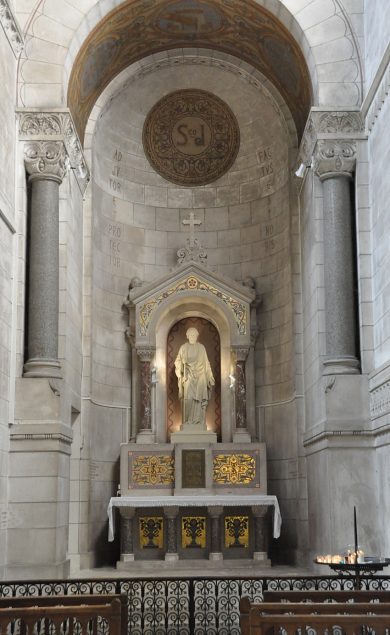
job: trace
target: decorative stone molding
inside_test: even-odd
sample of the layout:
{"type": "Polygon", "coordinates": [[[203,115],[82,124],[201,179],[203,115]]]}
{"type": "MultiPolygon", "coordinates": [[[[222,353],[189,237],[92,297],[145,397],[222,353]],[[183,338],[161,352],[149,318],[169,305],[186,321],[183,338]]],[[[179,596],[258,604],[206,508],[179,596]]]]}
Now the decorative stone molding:
{"type": "Polygon", "coordinates": [[[318,118],[317,129],[319,133],[336,134],[352,134],[354,135],[363,131],[363,122],[360,113],[356,112],[345,112],[335,111],[322,114],[318,113],[318,118]]]}
{"type": "Polygon", "coordinates": [[[370,412],[372,418],[377,418],[385,415],[390,414],[390,380],[383,384],[376,389],[371,393],[370,400],[370,412]]]}
{"type": "Polygon", "coordinates": [[[24,46],[24,42],[21,30],[10,6],[8,0],[0,0],[0,22],[14,53],[15,57],[19,56],[24,46]]]}
{"type": "Polygon", "coordinates": [[[364,129],[364,120],[359,110],[337,111],[329,111],[317,110],[313,108],[310,113],[304,132],[301,143],[296,166],[298,168],[302,164],[306,167],[310,167],[312,163],[312,158],[315,151],[317,143],[322,140],[336,140],[347,141],[365,138],[364,129]]]}
{"type": "Polygon", "coordinates": [[[318,141],[317,146],[314,164],[314,170],[321,180],[333,177],[342,176],[350,177],[354,170],[356,162],[356,145],[353,141],[341,140],[332,140],[328,141],[318,141]]]}
{"type": "Polygon", "coordinates": [[[35,141],[26,144],[24,151],[26,169],[31,179],[42,178],[53,179],[61,183],[65,175],[67,167],[67,157],[64,146],[61,142],[45,141],[35,141]]]}
{"type": "Polygon", "coordinates": [[[370,132],[373,128],[388,97],[390,89],[390,51],[388,47],[385,53],[370,87],[367,94],[362,107],[362,111],[366,116],[366,129],[370,132]]]}
{"type": "Polygon", "coordinates": [[[202,247],[198,238],[194,238],[193,245],[190,244],[190,240],[188,237],[186,240],[186,246],[181,248],[177,251],[178,263],[180,265],[184,263],[193,262],[198,262],[206,265],[207,261],[207,253],[202,247]]]}
{"type": "Polygon", "coordinates": [[[30,112],[19,109],[19,136],[20,140],[30,142],[36,141],[45,142],[53,142],[62,143],[71,169],[73,170],[78,184],[83,194],[90,179],[90,175],[86,160],[84,156],[82,146],[78,136],[71,116],[69,111],[46,111],[42,110],[30,112]]]}

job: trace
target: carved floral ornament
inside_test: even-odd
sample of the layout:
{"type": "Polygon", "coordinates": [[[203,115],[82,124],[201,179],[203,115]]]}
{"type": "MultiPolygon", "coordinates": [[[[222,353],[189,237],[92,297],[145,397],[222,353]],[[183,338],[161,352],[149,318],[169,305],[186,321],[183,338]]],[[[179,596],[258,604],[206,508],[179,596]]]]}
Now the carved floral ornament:
{"type": "Polygon", "coordinates": [[[225,304],[231,310],[239,335],[245,335],[247,328],[247,309],[246,305],[237,299],[205,281],[193,275],[191,275],[178,282],[168,289],[157,296],[143,303],[140,308],[139,313],[139,335],[143,337],[147,335],[152,317],[156,309],[168,298],[173,295],[177,295],[189,291],[197,291],[207,295],[211,295],[217,298],[225,304]]]}
{"type": "Polygon", "coordinates": [[[302,164],[307,167],[311,165],[313,154],[320,154],[322,151],[320,143],[325,141],[335,145],[337,144],[342,145],[345,143],[352,143],[359,138],[364,138],[364,122],[360,111],[322,111],[312,110],[306,124],[301,144],[297,162],[297,168],[302,164]]]}
{"type": "Polygon", "coordinates": [[[0,0],[0,22],[16,57],[18,57],[23,49],[24,43],[22,34],[16,19],[9,4],[8,0],[0,0]]]}
{"type": "Polygon", "coordinates": [[[90,178],[89,170],[84,156],[82,147],[70,114],[68,111],[60,112],[32,112],[20,111],[19,116],[19,138],[28,142],[25,149],[26,165],[28,156],[31,152],[32,142],[62,144],[70,166],[75,172],[75,176],[83,193],[90,178]]]}

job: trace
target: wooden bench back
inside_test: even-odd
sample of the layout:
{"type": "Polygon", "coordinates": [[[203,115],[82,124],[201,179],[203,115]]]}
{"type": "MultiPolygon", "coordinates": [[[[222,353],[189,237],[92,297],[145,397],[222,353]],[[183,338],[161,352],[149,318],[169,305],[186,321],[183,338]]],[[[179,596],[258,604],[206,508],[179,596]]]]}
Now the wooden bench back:
{"type": "Polygon", "coordinates": [[[390,615],[390,602],[378,602],[374,603],[352,602],[345,603],[327,602],[323,603],[305,602],[285,602],[279,603],[273,602],[251,603],[248,597],[243,597],[240,601],[240,626],[242,635],[251,635],[254,631],[253,629],[259,616],[270,615],[283,615],[287,614],[312,615],[316,614],[323,615],[333,614],[334,615],[360,615],[365,614],[386,615],[390,615]]]}
{"type": "Polygon", "coordinates": [[[334,627],[338,627],[336,632],[342,631],[343,635],[361,635],[369,629],[374,629],[376,635],[389,635],[390,631],[390,614],[378,616],[366,615],[284,615],[263,616],[256,615],[256,621],[251,626],[250,635],[279,635],[281,628],[288,635],[297,635],[297,633],[305,633],[309,628],[312,635],[332,635],[334,627]]]}
{"type": "MultiPolygon", "coordinates": [[[[121,616],[123,604],[118,597],[112,599],[106,595],[103,603],[98,604],[92,601],[89,606],[81,604],[82,596],[78,596],[78,604],[71,603],[61,606],[33,605],[32,601],[29,606],[0,607],[0,635],[13,631],[11,627],[15,620],[20,620],[20,631],[29,635],[33,635],[34,631],[38,633],[43,632],[51,632],[51,626],[54,627],[56,633],[70,633],[77,632],[84,635],[98,635],[98,628],[99,618],[105,620],[106,624],[105,632],[111,635],[121,635],[121,616]],[[76,622],[79,626],[79,630],[75,631],[76,622]],[[64,623],[67,623],[67,628],[63,631],[64,623]],[[42,627],[42,620],[44,625],[44,631],[42,627]]],[[[38,598],[28,598],[33,601],[38,598]]]]}
{"type": "Polygon", "coordinates": [[[384,601],[390,602],[390,591],[356,591],[352,590],[348,591],[264,591],[263,598],[265,602],[283,602],[281,601],[298,602],[306,601],[313,602],[324,602],[331,601],[346,602],[350,601],[359,602],[384,601]]]}

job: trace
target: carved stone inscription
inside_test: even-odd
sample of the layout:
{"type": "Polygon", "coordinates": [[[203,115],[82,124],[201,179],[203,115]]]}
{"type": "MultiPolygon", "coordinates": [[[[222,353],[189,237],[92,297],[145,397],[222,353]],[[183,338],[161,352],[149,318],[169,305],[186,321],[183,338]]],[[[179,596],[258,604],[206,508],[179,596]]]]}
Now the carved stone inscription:
{"type": "Polygon", "coordinates": [[[239,148],[239,127],[234,115],[226,103],[214,95],[205,91],[189,89],[174,92],[161,99],[148,114],[143,129],[143,143],[146,156],[155,170],[169,181],[181,185],[204,185],[215,180],[224,174],[233,164],[239,148]]]}

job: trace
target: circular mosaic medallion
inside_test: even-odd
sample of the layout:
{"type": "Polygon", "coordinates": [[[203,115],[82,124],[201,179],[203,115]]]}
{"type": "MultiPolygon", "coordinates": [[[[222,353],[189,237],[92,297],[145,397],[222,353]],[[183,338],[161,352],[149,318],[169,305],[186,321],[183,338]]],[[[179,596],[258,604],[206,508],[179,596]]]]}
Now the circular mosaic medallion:
{"type": "Polygon", "coordinates": [[[221,177],[232,165],[238,153],[240,138],[237,120],[227,104],[211,93],[196,89],[176,91],[166,96],[157,103],[148,114],[143,127],[143,144],[145,153],[152,167],[162,176],[169,181],[184,186],[204,185],[221,177]]]}

